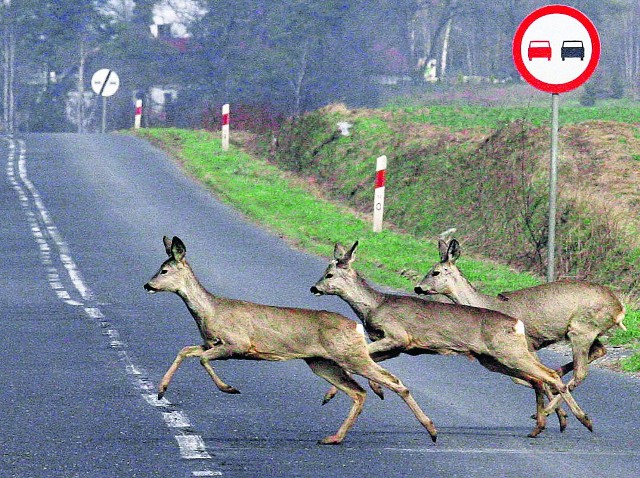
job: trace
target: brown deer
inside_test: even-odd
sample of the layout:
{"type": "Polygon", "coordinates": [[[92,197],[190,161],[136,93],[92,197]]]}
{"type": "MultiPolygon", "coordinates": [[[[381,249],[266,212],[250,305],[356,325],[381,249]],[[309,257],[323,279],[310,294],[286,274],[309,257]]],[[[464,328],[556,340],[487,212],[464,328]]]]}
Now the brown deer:
{"type": "Polygon", "coordinates": [[[349,376],[351,372],[360,375],[397,393],[405,402],[435,442],[437,434],[434,424],[422,411],[407,388],[397,378],[374,362],[369,356],[365,337],[360,325],[339,314],[333,312],[269,306],[214,296],[201,285],[185,259],[186,247],[178,237],[171,239],[165,236],[163,240],[168,258],[144,287],[150,293],[165,291],[176,293],[182,299],[195,320],[203,340],[203,345],[187,346],[180,351],[160,383],[158,399],[163,397],[174,374],[183,360],[188,357],[197,357],[218,388],[225,393],[240,393],[237,389],[226,384],[217,375],[209,362],[215,360],[238,359],[278,361],[303,358],[313,372],[347,394],[354,401],[347,417],[336,433],[321,440],[322,444],[340,444],[364,407],[366,391],[349,376]]]}
{"type": "Polygon", "coordinates": [[[410,355],[431,354],[463,354],[475,358],[489,370],[505,374],[528,382],[536,391],[536,426],[529,436],[535,437],[546,428],[546,416],[544,412],[543,385],[546,384],[559,393],[579,421],[591,431],[592,422],[580,408],[556,372],[540,363],[533,353],[529,350],[522,321],[497,312],[460,305],[426,301],[418,297],[383,293],[373,289],[352,266],[358,241],[348,250],[340,244],[335,245],[334,260],[330,263],[321,279],[310,290],[317,295],[337,295],[348,303],[362,322],[372,342],[369,346],[369,352],[374,361],[378,362],[405,353],[410,355]]]}
{"type": "MultiPolygon", "coordinates": [[[[568,340],[572,347],[573,361],[559,368],[557,372],[561,377],[573,370],[573,376],[568,385],[571,391],[586,378],[588,371],[588,364],[606,354],[606,349],[599,338],[615,325],[626,330],[623,323],[625,308],[611,290],[604,286],[582,281],[558,281],[509,292],[504,292],[495,297],[478,292],[464,276],[455,263],[461,255],[460,243],[455,238],[448,242],[439,240],[440,260],[414,289],[417,294],[444,294],[456,303],[494,310],[522,320],[524,324],[528,342],[535,351],[554,343],[568,340]]],[[[545,413],[552,411],[557,404],[557,400],[547,406],[545,413]]]]}

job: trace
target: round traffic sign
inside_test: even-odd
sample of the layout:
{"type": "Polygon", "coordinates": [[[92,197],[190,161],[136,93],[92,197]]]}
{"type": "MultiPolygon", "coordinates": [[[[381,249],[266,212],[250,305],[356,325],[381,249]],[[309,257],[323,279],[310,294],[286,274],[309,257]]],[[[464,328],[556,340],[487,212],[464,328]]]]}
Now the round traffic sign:
{"type": "Polygon", "coordinates": [[[556,94],[569,91],[582,85],[594,72],[599,62],[601,47],[597,30],[589,18],[577,9],[563,5],[549,5],[536,10],[526,17],[518,27],[514,36],[512,48],[515,66],[524,79],[533,86],[543,91],[556,94]]]}
{"type": "Polygon", "coordinates": [[[115,71],[108,69],[101,69],[96,71],[92,77],[91,84],[93,91],[97,94],[106,97],[112,96],[118,90],[120,82],[119,77],[115,71]]]}

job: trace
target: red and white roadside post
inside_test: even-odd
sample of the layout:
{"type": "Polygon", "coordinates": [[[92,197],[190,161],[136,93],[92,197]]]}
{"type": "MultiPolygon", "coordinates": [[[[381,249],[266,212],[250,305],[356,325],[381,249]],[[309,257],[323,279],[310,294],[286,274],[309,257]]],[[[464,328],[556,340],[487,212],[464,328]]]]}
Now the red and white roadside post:
{"type": "Polygon", "coordinates": [[[384,208],[385,185],[387,164],[387,157],[384,155],[377,158],[376,165],[376,174],[375,183],[374,202],[373,225],[373,232],[381,232],[382,228],[384,208]]]}
{"type": "Polygon", "coordinates": [[[139,129],[141,127],[142,109],[142,99],[137,99],[135,105],[134,127],[135,129],[139,129]]]}
{"type": "Polygon", "coordinates": [[[230,108],[229,104],[224,104],[222,108],[222,149],[226,152],[229,148],[229,144],[230,128],[229,124],[230,108]]]}

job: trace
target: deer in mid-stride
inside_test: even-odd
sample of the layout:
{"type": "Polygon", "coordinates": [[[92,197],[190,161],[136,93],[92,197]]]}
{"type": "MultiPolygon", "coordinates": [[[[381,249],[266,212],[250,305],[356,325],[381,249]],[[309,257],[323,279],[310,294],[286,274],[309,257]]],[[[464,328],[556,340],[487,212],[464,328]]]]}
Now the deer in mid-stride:
{"type": "Polygon", "coordinates": [[[204,344],[185,347],[180,351],[160,382],[158,399],[163,397],[174,374],[186,357],[197,357],[218,388],[224,393],[240,393],[237,389],[228,385],[219,378],[209,362],[215,360],[234,359],[279,361],[302,358],[313,372],[347,394],[354,401],[347,417],[336,433],[321,440],[321,444],[340,444],[364,407],[366,391],[348,375],[354,373],[362,376],[397,393],[405,402],[435,442],[437,434],[434,424],[422,411],[407,388],[393,375],[374,362],[369,356],[365,337],[360,325],[337,313],[304,309],[269,306],[215,296],[207,291],[199,282],[190,266],[185,259],[186,247],[178,237],[171,239],[165,236],[163,240],[168,258],[144,287],[150,293],[165,291],[175,293],[182,299],[195,320],[204,344]]]}
{"type": "Polygon", "coordinates": [[[592,430],[591,420],[579,406],[556,372],[540,363],[535,355],[529,350],[522,321],[495,311],[454,304],[426,301],[418,297],[383,293],[375,290],[352,266],[358,241],[348,250],[340,244],[335,245],[333,259],[320,280],[310,290],[317,295],[337,295],[348,303],[362,322],[371,340],[369,352],[374,361],[378,362],[405,353],[410,355],[431,354],[442,354],[447,355],[462,354],[475,358],[488,369],[528,382],[536,391],[536,426],[529,436],[535,437],[546,428],[544,406],[543,385],[548,385],[564,399],[571,411],[584,426],[592,430]]]}
{"type": "MultiPolygon", "coordinates": [[[[561,377],[573,370],[573,376],[568,384],[571,391],[587,377],[589,363],[605,355],[606,349],[600,340],[601,336],[615,326],[627,330],[623,323],[625,309],[623,305],[609,288],[588,282],[563,280],[508,292],[503,292],[494,297],[478,292],[463,275],[456,263],[461,253],[461,246],[455,238],[448,242],[439,239],[440,262],[436,263],[414,290],[418,294],[443,294],[456,303],[495,310],[524,321],[528,341],[533,350],[538,350],[556,342],[569,341],[573,351],[573,361],[564,365],[556,371],[561,377]]],[[[547,406],[545,413],[551,413],[557,404],[557,399],[547,406]]]]}

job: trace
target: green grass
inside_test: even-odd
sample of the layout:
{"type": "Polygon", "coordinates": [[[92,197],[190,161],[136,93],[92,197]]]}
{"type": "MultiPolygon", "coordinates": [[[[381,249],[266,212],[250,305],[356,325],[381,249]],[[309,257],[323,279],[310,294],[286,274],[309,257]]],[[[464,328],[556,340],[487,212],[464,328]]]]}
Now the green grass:
{"type": "MultiPolygon", "coordinates": [[[[549,103],[549,107],[532,106],[524,107],[488,107],[476,105],[462,105],[454,106],[448,105],[418,106],[391,106],[385,109],[401,117],[406,116],[406,121],[432,124],[438,126],[443,126],[455,131],[478,128],[488,131],[493,130],[517,120],[525,120],[537,126],[550,126],[551,120],[551,108],[549,103]]],[[[594,120],[605,121],[614,121],[633,124],[640,123],[640,108],[636,105],[615,105],[593,108],[574,106],[559,106],[559,118],[560,126],[594,120]]]]}
{"type": "MultiPolygon", "coordinates": [[[[320,200],[310,191],[309,186],[265,161],[254,158],[232,146],[228,152],[223,151],[218,137],[206,132],[174,129],[145,129],[135,133],[153,142],[174,154],[188,171],[210,188],[222,199],[231,204],[251,219],[284,236],[298,247],[330,259],[335,241],[349,245],[359,239],[357,267],[364,275],[379,284],[409,291],[414,287],[416,281],[401,275],[401,271],[412,271],[409,275],[420,276],[426,273],[438,258],[436,245],[409,235],[386,230],[378,234],[372,232],[370,222],[355,215],[348,209],[336,203],[320,200]]],[[[540,279],[526,273],[518,273],[504,266],[463,256],[459,262],[469,279],[483,291],[490,293],[526,287],[539,283],[540,279]]],[[[629,332],[616,332],[610,341],[615,344],[637,342],[640,337],[640,313],[630,310],[626,322],[629,332]]],[[[640,371],[640,359],[628,359],[627,366],[640,371]]]]}

